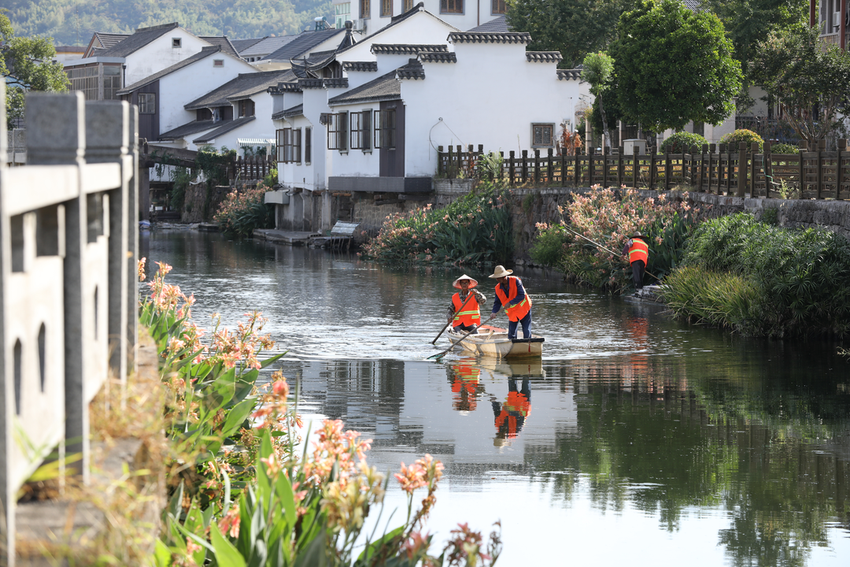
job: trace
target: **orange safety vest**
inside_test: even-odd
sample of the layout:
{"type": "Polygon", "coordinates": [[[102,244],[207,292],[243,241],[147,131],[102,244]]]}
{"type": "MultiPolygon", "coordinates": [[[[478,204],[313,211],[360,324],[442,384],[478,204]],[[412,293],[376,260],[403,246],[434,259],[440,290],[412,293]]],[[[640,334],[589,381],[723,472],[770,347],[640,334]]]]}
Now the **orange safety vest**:
{"type": "Polygon", "coordinates": [[[480,324],[480,308],[475,295],[470,291],[471,297],[464,307],[463,311],[459,311],[465,302],[460,297],[460,292],[455,293],[452,298],[452,302],[454,307],[455,313],[452,325],[454,327],[461,325],[476,326],[480,324]]]}
{"type": "Polygon", "coordinates": [[[497,284],[495,288],[495,292],[503,306],[505,307],[506,313],[510,321],[519,321],[528,314],[533,304],[526,290],[525,296],[522,301],[515,305],[509,305],[509,302],[516,298],[518,293],[517,285],[517,281],[521,281],[518,277],[512,276],[508,276],[509,288],[509,294],[506,296],[502,288],[501,284],[497,284]]]}
{"type": "Polygon", "coordinates": [[[643,259],[644,264],[648,266],[648,246],[642,239],[632,239],[632,243],[628,251],[629,259],[630,264],[643,259]]]}
{"type": "Polygon", "coordinates": [[[501,413],[495,418],[495,426],[498,431],[504,427],[508,438],[515,438],[526,417],[530,415],[531,407],[530,402],[526,396],[518,392],[509,392],[507,401],[502,406],[501,413]]]}

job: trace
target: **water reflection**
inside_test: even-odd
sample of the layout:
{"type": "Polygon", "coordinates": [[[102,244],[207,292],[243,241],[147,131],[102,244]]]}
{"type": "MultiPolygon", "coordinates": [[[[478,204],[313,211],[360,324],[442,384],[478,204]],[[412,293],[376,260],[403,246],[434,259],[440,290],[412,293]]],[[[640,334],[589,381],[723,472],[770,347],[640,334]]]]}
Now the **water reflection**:
{"type": "MultiPolygon", "coordinates": [[[[850,367],[829,345],[783,341],[754,341],[669,321],[657,308],[568,288],[545,271],[521,274],[535,301],[535,328],[547,338],[543,360],[513,364],[452,354],[439,362],[425,360],[446,346],[429,344],[440,328],[454,273],[385,270],[342,255],[256,243],[227,243],[217,236],[155,235],[150,242],[150,259],[170,262],[178,284],[199,296],[198,313],[215,309],[231,322],[256,307],[272,319],[267,329],[291,352],[281,363],[285,375],[299,386],[304,415],[339,419],[374,440],[370,461],[386,472],[429,452],[446,464],[446,476],[429,527],[442,542],[457,521],[469,521],[473,528],[488,532],[491,521],[502,519],[506,552],[500,564],[661,565],[687,560],[692,565],[847,565],[850,557],[850,367]]],[[[389,504],[405,504],[400,491],[389,491],[389,504]]]]}

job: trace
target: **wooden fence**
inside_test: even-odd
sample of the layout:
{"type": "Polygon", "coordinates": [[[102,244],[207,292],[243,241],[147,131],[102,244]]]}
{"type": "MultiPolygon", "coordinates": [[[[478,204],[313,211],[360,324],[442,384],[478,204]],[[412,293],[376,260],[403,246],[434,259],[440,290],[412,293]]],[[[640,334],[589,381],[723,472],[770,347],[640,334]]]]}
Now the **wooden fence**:
{"type": "Polygon", "coordinates": [[[622,147],[615,153],[605,155],[594,153],[592,147],[588,154],[556,156],[551,148],[543,156],[538,149],[531,154],[524,149],[519,157],[512,151],[506,156],[501,152],[502,160],[498,172],[487,169],[495,161],[487,159],[483,146],[474,147],[438,148],[438,177],[496,177],[506,180],[510,186],[563,186],[589,187],[593,185],[655,189],[670,189],[684,186],[696,191],[744,197],[850,199],[850,152],[847,147],[847,140],[839,140],[838,151],[826,151],[821,148],[793,154],[771,154],[771,143],[765,142],[761,154],[756,143],[749,147],[743,142],[736,149],[728,145],[704,145],[701,151],[695,148],[689,153],[638,155],[626,155],[622,147]]]}
{"type": "Polygon", "coordinates": [[[229,172],[229,178],[232,183],[236,181],[246,181],[261,180],[268,175],[271,170],[278,167],[273,155],[267,156],[256,156],[238,157],[234,159],[233,164],[229,172]]]}
{"type": "MultiPolygon", "coordinates": [[[[137,340],[138,286],[135,275],[138,258],[138,118],[136,109],[125,102],[85,102],[81,92],[70,94],[35,93],[27,96],[27,165],[13,168],[0,164],[0,392],[0,503],[4,512],[0,529],[0,565],[15,565],[15,494],[22,484],[57,447],[66,454],[81,454],[82,460],[72,465],[86,481],[89,473],[89,404],[110,375],[125,382],[137,340]]],[[[6,150],[5,110],[0,108],[0,154],[6,150]]],[[[0,82],[0,99],[4,99],[4,85],[0,82]]]]}

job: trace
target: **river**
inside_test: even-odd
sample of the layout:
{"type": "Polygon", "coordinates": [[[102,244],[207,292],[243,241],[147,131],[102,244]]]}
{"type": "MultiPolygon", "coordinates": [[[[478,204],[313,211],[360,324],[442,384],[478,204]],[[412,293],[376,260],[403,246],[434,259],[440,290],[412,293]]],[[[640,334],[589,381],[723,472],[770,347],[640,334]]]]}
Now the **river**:
{"type": "MultiPolygon", "coordinates": [[[[374,440],[369,463],[390,474],[428,452],[447,467],[428,526],[440,548],[459,521],[487,535],[494,521],[501,521],[504,550],[498,565],[643,566],[673,565],[846,566],[850,563],[850,362],[825,341],[747,339],[668,319],[662,308],[567,286],[555,272],[517,268],[533,300],[533,331],[545,337],[543,361],[509,364],[450,353],[438,361],[427,358],[449,347],[444,337],[430,344],[445,323],[444,314],[460,270],[427,269],[393,270],[362,261],[356,255],[252,241],[233,242],[216,233],[158,230],[143,234],[141,245],[150,272],[158,260],[175,267],[167,280],[198,299],[192,315],[199,325],[210,329],[213,312],[231,329],[248,312],[259,309],[269,320],[265,329],[287,353],[279,366],[290,381],[300,385],[299,409],[307,420],[334,418],[374,440]],[[505,402],[523,403],[524,420],[499,420],[505,402]]],[[[406,503],[394,480],[386,501],[400,519],[406,503]]],[[[494,297],[489,272],[470,271],[489,301],[494,297]]]]}

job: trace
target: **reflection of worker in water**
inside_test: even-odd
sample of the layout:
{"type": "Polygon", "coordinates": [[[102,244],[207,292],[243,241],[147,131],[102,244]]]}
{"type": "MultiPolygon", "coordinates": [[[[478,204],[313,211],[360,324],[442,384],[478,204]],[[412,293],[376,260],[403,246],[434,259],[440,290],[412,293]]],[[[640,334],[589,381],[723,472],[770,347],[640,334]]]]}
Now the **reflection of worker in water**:
{"type": "Polygon", "coordinates": [[[514,439],[523,427],[525,419],[531,412],[529,379],[525,376],[522,380],[521,390],[517,391],[517,378],[509,378],[508,385],[509,389],[507,400],[501,404],[496,400],[495,396],[491,396],[491,401],[494,413],[497,434],[493,444],[502,445],[508,440],[514,439]]]}
{"type": "Polygon", "coordinates": [[[475,409],[477,404],[477,395],[479,391],[483,391],[483,389],[479,384],[480,372],[480,368],[474,365],[475,359],[469,361],[461,361],[453,365],[450,378],[453,395],[453,409],[460,411],[471,411],[475,409]]]}

